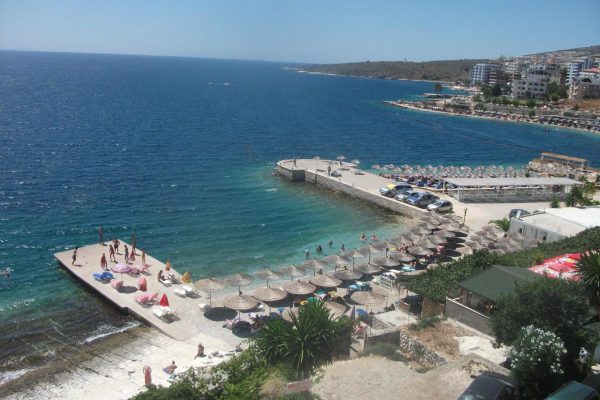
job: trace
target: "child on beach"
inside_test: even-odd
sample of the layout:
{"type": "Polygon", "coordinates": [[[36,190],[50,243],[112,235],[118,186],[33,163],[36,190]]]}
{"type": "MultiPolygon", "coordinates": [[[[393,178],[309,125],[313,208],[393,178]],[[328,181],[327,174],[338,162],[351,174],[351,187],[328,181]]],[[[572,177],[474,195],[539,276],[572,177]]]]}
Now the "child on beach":
{"type": "Polygon", "coordinates": [[[146,254],[145,249],[142,249],[141,256],[142,265],[144,266],[147,265],[146,262],[146,254]]]}
{"type": "Polygon", "coordinates": [[[104,271],[108,270],[108,266],[107,261],[105,255],[105,253],[103,253],[103,254],[100,261],[101,267],[104,271]]]}
{"type": "Polygon", "coordinates": [[[127,264],[129,261],[129,250],[127,245],[124,245],[125,260],[127,264]]]}

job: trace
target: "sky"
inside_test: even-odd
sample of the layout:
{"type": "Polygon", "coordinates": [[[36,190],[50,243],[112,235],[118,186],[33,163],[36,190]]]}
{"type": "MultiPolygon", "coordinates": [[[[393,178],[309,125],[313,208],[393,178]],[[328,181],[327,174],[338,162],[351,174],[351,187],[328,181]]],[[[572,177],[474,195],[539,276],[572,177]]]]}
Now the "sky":
{"type": "Polygon", "coordinates": [[[492,58],[500,55],[511,56],[600,44],[600,0],[580,0],[576,2],[549,0],[488,1],[458,0],[454,1],[434,0],[301,0],[111,0],[93,1],[77,0],[0,0],[0,50],[24,50],[157,55],[318,63],[388,60],[422,61],[467,58],[492,58]]]}

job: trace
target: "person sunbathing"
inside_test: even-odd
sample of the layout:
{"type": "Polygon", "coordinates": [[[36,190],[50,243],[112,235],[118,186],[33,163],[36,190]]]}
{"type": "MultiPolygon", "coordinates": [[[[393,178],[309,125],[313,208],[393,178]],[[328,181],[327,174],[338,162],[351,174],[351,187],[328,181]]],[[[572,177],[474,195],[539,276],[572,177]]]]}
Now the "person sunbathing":
{"type": "Polygon", "coordinates": [[[177,366],[175,363],[175,361],[172,361],[172,364],[168,366],[163,369],[164,372],[170,375],[172,375],[178,367],[177,366]]]}

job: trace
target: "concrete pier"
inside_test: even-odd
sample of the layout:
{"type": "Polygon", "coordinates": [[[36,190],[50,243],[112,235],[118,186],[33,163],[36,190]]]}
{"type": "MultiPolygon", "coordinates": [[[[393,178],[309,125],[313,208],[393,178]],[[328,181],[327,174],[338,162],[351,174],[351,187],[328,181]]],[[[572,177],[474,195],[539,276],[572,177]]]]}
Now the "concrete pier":
{"type": "Polygon", "coordinates": [[[414,217],[425,214],[426,210],[382,196],[378,189],[394,182],[393,181],[374,174],[358,170],[356,165],[351,163],[328,160],[302,159],[294,160],[282,160],[277,163],[277,173],[283,177],[293,182],[304,181],[311,182],[325,187],[332,190],[340,192],[403,215],[410,217],[414,217]],[[330,176],[327,170],[330,165],[332,171],[337,170],[341,172],[341,177],[330,176]]]}
{"type": "MultiPolygon", "coordinates": [[[[169,288],[158,282],[157,276],[159,269],[165,271],[167,265],[146,254],[146,264],[150,265],[148,275],[131,276],[127,274],[112,273],[116,278],[124,281],[124,286],[122,290],[118,291],[109,283],[100,282],[94,279],[91,273],[102,272],[99,261],[105,252],[109,268],[117,263],[109,261],[108,243],[104,246],[97,244],[78,248],[78,255],[74,265],[72,265],[72,258],[73,250],[64,251],[54,254],[60,265],[86,286],[122,310],[128,312],[149,325],[155,327],[167,335],[183,342],[198,333],[200,326],[199,320],[204,320],[197,304],[208,302],[206,298],[200,298],[179,297],[173,292],[173,288],[182,285],[174,285],[169,288]],[[179,318],[169,322],[164,321],[153,314],[152,307],[143,306],[137,303],[134,298],[143,292],[137,290],[136,286],[139,276],[147,277],[147,294],[159,293],[159,298],[166,292],[171,307],[175,309],[179,318]]],[[[141,251],[136,248],[136,260],[130,265],[141,266],[141,251]]],[[[125,262],[123,254],[116,254],[117,262],[125,262]]],[[[172,268],[170,272],[180,277],[179,273],[172,268]]],[[[125,243],[121,242],[120,250],[122,250],[125,243]]]]}

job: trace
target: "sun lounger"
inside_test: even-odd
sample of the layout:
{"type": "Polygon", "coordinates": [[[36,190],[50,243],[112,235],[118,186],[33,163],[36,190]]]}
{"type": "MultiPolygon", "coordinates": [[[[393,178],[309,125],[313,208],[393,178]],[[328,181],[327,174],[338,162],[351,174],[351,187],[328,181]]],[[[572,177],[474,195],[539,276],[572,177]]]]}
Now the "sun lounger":
{"type": "Polygon", "coordinates": [[[184,289],[180,288],[174,288],[172,292],[181,297],[186,297],[186,291],[184,289]]]}
{"type": "Polygon", "coordinates": [[[92,274],[94,278],[98,281],[105,283],[110,281],[110,280],[114,278],[113,274],[109,272],[103,272],[101,273],[94,273],[92,274]]]}
{"type": "Polygon", "coordinates": [[[172,281],[169,279],[161,279],[159,282],[165,286],[170,287],[172,285],[172,281]]]}
{"type": "Polygon", "coordinates": [[[158,318],[165,319],[170,319],[177,316],[176,312],[173,308],[169,307],[161,306],[157,306],[152,309],[152,311],[158,318]]]}
{"type": "Polygon", "coordinates": [[[124,284],[122,280],[112,279],[111,282],[112,287],[116,289],[117,290],[121,290],[119,289],[123,288],[124,284]]]}
{"type": "Polygon", "coordinates": [[[183,285],[182,284],[181,289],[185,291],[186,295],[190,297],[194,297],[198,295],[197,291],[192,287],[188,285],[183,285]]]}
{"type": "Polygon", "coordinates": [[[143,294],[139,295],[134,297],[136,298],[134,298],[137,303],[141,305],[145,305],[148,303],[151,296],[150,294],[143,294]]]}

